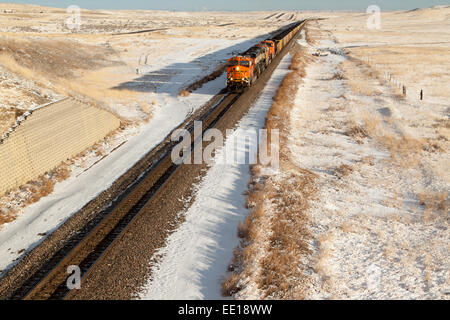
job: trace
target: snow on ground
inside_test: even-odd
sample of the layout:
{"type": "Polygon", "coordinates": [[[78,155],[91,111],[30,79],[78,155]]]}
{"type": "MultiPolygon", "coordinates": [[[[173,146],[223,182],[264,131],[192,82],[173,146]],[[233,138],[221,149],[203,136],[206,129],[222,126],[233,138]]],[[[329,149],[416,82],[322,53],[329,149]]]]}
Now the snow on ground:
{"type": "MultiPolygon", "coordinates": [[[[162,257],[162,261],[153,267],[151,278],[143,289],[141,299],[221,299],[221,280],[231,260],[234,248],[238,245],[239,240],[236,234],[238,223],[244,219],[248,212],[245,206],[245,193],[249,177],[248,165],[226,165],[216,163],[211,167],[203,181],[197,186],[196,199],[192,206],[185,212],[186,220],[168,239],[167,246],[161,249],[159,253],[162,257]]],[[[288,72],[291,58],[288,54],[281,62],[258,100],[254,103],[249,112],[238,124],[238,130],[258,129],[263,127],[266,114],[272,103],[272,98],[284,77],[288,72]]],[[[222,149],[215,156],[216,160],[223,156],[222,149]]],[[[226,145],[235,139],[229,136],[226,145]]]]}
{"type": "Polygon", "coordinates": [[[36,85],[33,81],[25,81],[16,75],[9,72],[2,67],[0,67],[0,137],[11,128],[11,126],[15,123],[17,115],[17,110],[21,113],[25,112],[41,104],[48,102],[55,101],[60,97],[49,90],[43,90],[36,85]]]}
{"type": "Polygon", "coordinates": [[[190,103],[174,102],[165,108],[167,112],[157,113],[150,123],[132,136],[133,130],[128,130],[128,141],[118,149],[86,172],[77,173],[67,180],[56,185],[55,190],[52,194],[27,208],[15,221],[3,226],[0,232],[0,271],[12,266],[14,260],[21,256],[23,249],[30,250],[42,240],[41,234],[49,233],[54,230],[75,212],[80,209],[88,202],[107,188],[138,161],[150,150],[163,140],[171,130],[184,121],[185,117],[195,106],[200,106],[208,100],[223,87],[223,79],[219,78],[205,86],[201,91],[209,90],[210,94],[197,93],[182,99],[190,103]]]}
{"type": "Polygon", "coordinates": [[[0,203],[17,210],[17,219],[0,227],[0,273],[10,268],[25,254],[43,240],[41,234],[49,234],[92,199],[108,188],[111,184],[161,141],[188,116],[226,86],[226,74],[205,84],[187,97],[180,97],[178,93],[188,85],[212,72],[229,57],[247,49],[265,37],[263,33],[271,32],[284,22],[259,28],[242,26],[241,34],[234,28],[237,35],[230,38],[225,37],[228,31],[218,27],[207,34],[196,29],[189,33],[189,28],[177,37],[167,39],[156,34],[147,34],[125,37],[118,36],[106,39],[102,35],[95,39],[79,37],[79,41],[88,43],[99,42],[101,38],[119,54],[118,58],[127,65],[87,72],[79,80],[88,97],[94,91],[96,97],[105,88],[105,92],[101,99],[106,104],[106,108],[128,121],[134,121],[124,131],[105,141],[98,152],[94,150],[88,151],[86,156],[74,161],[71,177],[67,180],[56,184],[52,194],[25,208],[28,191],[20,191],[1,199],[0,203]],[[126,90],[116,97],[110,88],[126,90]],[[137,93],[139,99],[135,101],[132,94],[137,93]]]}
{"type": "MultiPolygon", "coordinates": [[[[157,51],[159,55],[155,53],[143,54],[139,57],[141,64],[136,67],[140,75],[134,79],[121,83],[117,88],[143,94],[145,100],[154,104],[152,113],[159,109],[163,109],[167,112],[172,112],[166,108],[175,100],[177,103],[181,100],[177,97],[181,90],[194,82],[203,78],[212,72],[229,58],[234,55],[245,50],[264,39],[264,35],[254,38],[243,38],[236,40],[209,38],[181,38],[168,41],[145,41],[150,53],[150,48],[157,51]],[[143,63],[148,59],[147,64],[143,63]]],[[[107,106],[117,114],[128,119],[141,119],[139,105],[135,108],[118,103],[113,103],[107,106]]],[[[138,61],[135,55],[131,58],[124,58],[125,62],[130,65],[138,61]]],[[[225,74],[221,79],[223,87],[225,87],[225,74]]],[[[187,99],[186,104],[191,103],[187,99]]]]}
{"type": "Polygon", "coordinates": [[[448,228],[448,181],[432,164],[433,157],[448,158],[445,152],[436,155],[422,150],[415,150],[414,141],[424,135],[422,115],[430,116],[427,107],[398,97],[392,88],[376,79],[368,80],[356,79],[374,87],[380,94],[368,95],[353,92],[348,86],[348,80],[333,76],[342,72],[338,65],[347,60],[345,56],[333,53],[338,51],[337,45],[324,39],[313,50],[321,49],[329,52],[328,56],[321,56],[307,68],[307,74],[298,92],[291,120],[292,129],[290,146],[294,163],[317,174],[318,195],[308,212],[312,237],[310,245],[313,253],[309,261],[311,285],[306,290],[307,298],[314,299],[446,299],[450,287],[449,252],[450,234],[448,228]],[[364,127],[369,136],[353,139],[349,131],[356,121],[364,127]],[[393,147],[390,141],[406,136],[413,136],[412,142],[405,141],[393,147]],[[406,126],[414,121],[416,126],[406,126]]]}
{"type": "MultiPolygon", "coordinates": [[[[116,146],[121,146],[98,163],[99,158],[93,154],[83,160],[83,167],[77,166],[69,179],[57,184],[54,191],[51,195],[28,207],[13,222],[3,225],[0,231],[0,270],[5,271],[11,267],[27,252],[36,246],[42,239],[42,234],[48,234],[59,227],[65,220],[108,187],[169,134],[176,127],[184,121],[187,116],[205,103],[225,86],[225,75],[207,83],[187,97],[181,97],[177,95],[182,86],[195,75],[200,76],[202,67],[189,65],[187,61],[194,56],[185,57],[183,52],[178,52],[177,56],[180,60],[180,65],[188,66],[166,81],[155,95],[160,106],[155,108],[153,117],[149,123],[138,128],[134,127],[129,127],[106,148],[105,152],[112,151],[116,146]]],[[[241,50],[251,45],[241,39],[234,42],[233,50],[241,50]]],[[[209,64],[208,68],[218,64],[212,52],[207,59],[203,60],[202,64],[209,64]]],[[[210,43],[206,40],[202,39],[201,45],[208,47],[210,43]]],[[[223,48],[221,58],[231,52],[223,48]]],[[[199,58],[206,52],[197,49],[199,58]]],[[[172,55],[170,62],[175,66],[175,57],[172,55]]],[[[224,45],[232,45],[230,41],[224,45]]],[[[165,69],[164,64],[159,69],[165,69]]]]}

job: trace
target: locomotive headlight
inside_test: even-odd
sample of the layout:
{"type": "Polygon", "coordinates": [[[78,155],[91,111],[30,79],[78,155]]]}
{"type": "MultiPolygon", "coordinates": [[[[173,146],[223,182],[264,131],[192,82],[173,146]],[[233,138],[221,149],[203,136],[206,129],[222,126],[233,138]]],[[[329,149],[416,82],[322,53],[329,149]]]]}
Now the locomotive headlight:
{"type": "Polygon", "coordinates": [[[241,69],[238,67],[235,69],[238,71],[241,69]]]}

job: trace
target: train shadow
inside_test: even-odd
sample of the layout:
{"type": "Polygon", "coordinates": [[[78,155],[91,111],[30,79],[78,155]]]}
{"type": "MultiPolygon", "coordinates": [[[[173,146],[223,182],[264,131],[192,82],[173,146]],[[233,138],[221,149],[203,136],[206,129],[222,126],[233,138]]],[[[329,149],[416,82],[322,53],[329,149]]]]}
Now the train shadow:
{"type": "MultiPolygon", "coordinates": [[[[139,72],[143,74],[139,77],[131,81],[124,82],[117,86],[112,88],[116,90],[128,90],[143,93],[164,93],[176,97],[180,91],[196,83],[200,83],[199,86],[216,78],[223,72],[217,72],[231,56],[237,55],[245,51],[252,46],[265,39],[272,37],[285,27],[279,29],[269,33],[262,34],[254,38],[245,40],[234,45],[206,54],[188,62],[179,62],[173,63],[158,69],[151,68],[151,65],[138,67],[139,72]]],[[[200,94],[211,94],[208,92],[197,92],[200,94]]]]}

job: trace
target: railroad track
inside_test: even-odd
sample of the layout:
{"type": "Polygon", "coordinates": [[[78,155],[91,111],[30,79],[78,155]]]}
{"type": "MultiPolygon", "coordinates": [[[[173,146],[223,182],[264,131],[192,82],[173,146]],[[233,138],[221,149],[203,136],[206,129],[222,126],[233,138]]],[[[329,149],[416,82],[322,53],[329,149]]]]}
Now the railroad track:
{"type": "MultiPolygon", "coordinates": [[[[63,245],[51,258],[46,261],[8,297],[13,300],[21,300],[70,299],[71,293],[66,284],[68,276],[67,271],[68,266],[77,265],[81,271],[82,280],[88,277],[91,271],[124,235],[155,197],[168,184],[173,182],[173,177],[182,166],[173,163],[170,156],[173,148],[177,143],[167,138],[153,153],[151,163],[132,184],[106,207],[102,210],[63,245]]],[[[242,95],[248,95],[247,91],[240,93],[228,93],[223,90],[178,127],[186,129],[191,133],[191,139],[194,134],[194,121],[203,121],[203,132],[216,126],[230,111],[242,95]]],[[[273,71],[292,45],[292,40],[290,45],[285,48],[269,68],[273,71]]],[[[299,24],[295,24],[281,33],[285,32],[299,24]]],[[[271,75],[266,75],[267,80],[271,75]]]]}

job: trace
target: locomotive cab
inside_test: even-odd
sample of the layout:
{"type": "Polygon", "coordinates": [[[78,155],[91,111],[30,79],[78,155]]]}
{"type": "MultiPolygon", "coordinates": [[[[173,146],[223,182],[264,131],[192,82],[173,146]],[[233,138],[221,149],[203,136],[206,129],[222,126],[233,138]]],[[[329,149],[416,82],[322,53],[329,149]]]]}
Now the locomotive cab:
{"type": "Polygon", "coordinates": [[[299,23],[297,27],[293,26],[288,30],[280,34],[273,39],[269,39],[262,41],[258,44],[250,48],[245,52],[228,60],[227,71],[227,87],[229,91],[240,91],[246,87],[250,87],[253,83],[266,69],[272,61],[284,48],[298,31],[300,27],[299,23]]]}
{"type": "Polygon", "coordinates": [[[234,57],[228,60],[227,77],[227,87],[232,90],[239,89],[250,86],[253,73],[253,63],[251,58],[238,56],[239,57],[234,57]]]}
{"type": "Polygon", "coordinates": [[[266,45],[269,49],[269,53],[272,60],[273,58],[277,52],[275,42],[271,40],[264,40],[266,41],[262,41],[261,44],[266,45]]]}
{"type": "Polygon", "coordinates": [[[276,52],[278,55],[279,51],[280,53],[283,47],[282,40],[278,39],[273,39],[275,40],[271,40],[275,43],[276,48],[276,52]]]}

